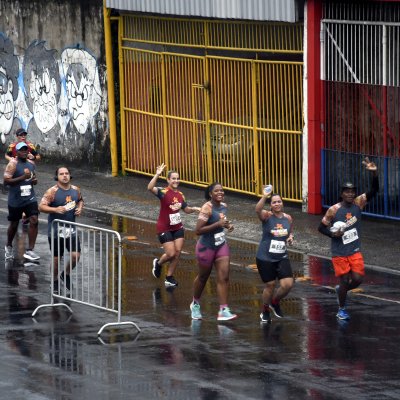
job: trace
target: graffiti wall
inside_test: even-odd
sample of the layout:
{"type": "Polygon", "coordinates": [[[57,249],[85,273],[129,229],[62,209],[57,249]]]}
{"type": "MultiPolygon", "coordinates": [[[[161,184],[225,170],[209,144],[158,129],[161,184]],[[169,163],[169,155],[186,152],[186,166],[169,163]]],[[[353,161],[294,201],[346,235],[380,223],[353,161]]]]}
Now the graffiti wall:
{"type": "Polygon", "coordinates": [[[46,2],[38,0],[20,1],[12,1],[0,2],[0,146],[4,153],[9,143],[15,141],[15,131],[22,127],[28,131],[27,139],[38,147],[43,159],[109,164],[109,155],[107,101],[102,12],[102,0],[90,1],[53,1],[46,2]]]}

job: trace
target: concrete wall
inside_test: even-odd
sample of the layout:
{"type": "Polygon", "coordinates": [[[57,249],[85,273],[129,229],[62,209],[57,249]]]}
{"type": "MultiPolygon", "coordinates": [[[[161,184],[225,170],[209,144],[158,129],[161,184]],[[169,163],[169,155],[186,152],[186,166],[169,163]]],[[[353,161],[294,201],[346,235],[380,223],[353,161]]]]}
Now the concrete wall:
{"type": "Polygon", "coordinates": [[[40,146],[40,152],[45,160],[72,161],[82,164],[110,163],[108,132],[107,95],[102,0],[8,0],[0,2],[0,128],[1,150],[3,155],[9,142],[15,141],[14,131],[21,127],[28,129],[28,141],[40,146]]]}

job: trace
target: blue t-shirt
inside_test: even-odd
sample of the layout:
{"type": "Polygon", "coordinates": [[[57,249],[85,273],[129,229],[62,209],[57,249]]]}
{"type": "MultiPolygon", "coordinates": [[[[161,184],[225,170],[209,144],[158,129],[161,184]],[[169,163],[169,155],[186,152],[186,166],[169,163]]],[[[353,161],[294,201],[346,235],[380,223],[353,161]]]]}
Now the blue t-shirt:
{"type": "Polygon", "coordinates": [[[368,193],[363,193],[354,199],[353,203],[347,205],[343,202],[337,203],[330,207],[325,214],[321,222],[326,226],[331,226],[336,222],[340,221],[345,223],[346,225],[343,236],[335,237],[331,237],[331,249],[333,257],[346,257],[361,251],[361,243],[360,239],[361,235],[361,221],[362,211],[367,203],[372,194],[368,193]]]}
{"type": "Polygon", "coordinates": [[[31,173],[31,178],[25,180],[9,186],[8,201],[8,205],[11,207],[23,207],[37,201],[32,182],[35,170],[35,165],[29,161],[24,161],[18,158],[16,161],[12,160],[8,164],[4,175],[10,178],[16,178],[25,175],[25,169],[29,169],[31,173]]]}
{"type": "Polygon", "coordinates": [[[280,219],[271,212],[268,212],[267,218],[262,223],[262,237],[256,255],[257,259],[264,261],[274,262],[279,261],[288,257],[286,241],[290,233],[292,218],[288,215],[284,213],[280,219]]]}
{"type": "Polygon", "coordinates": [[[361,217],[362,215],[361,208],[357,205],[353,203],[348,208],[342,205],[338,207],[335,214],[332,219],[332,224],[338,221],[344,222],[346,225],[343,236],[337,237],[332,237],[331,242],[331,246],[332,256],[349,256],[360,251],[361,247],[360,237],[361,231],[361,217]]]}

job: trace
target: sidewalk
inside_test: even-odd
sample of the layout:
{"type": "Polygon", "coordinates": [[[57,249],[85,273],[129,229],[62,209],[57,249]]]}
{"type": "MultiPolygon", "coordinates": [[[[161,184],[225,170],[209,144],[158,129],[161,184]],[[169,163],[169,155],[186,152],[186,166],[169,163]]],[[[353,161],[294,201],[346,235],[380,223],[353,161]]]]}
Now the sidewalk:
{"type": "MultiPolygon", "coordinates": [[[[91,209],[144,219],[148,221],[156,221],[159,210],[159,200],[146,190],[150,177],[146,177],[133,175],[112,177],[110,173],[103,173],[71,168],[73,179],[73,183],[81,187],[82,192],[86,207],[91,209]]],[[[400,271],[400,222],[363,217],[362,226],[362,251],[367,265],[374,268],[379,267],[400,271]]],[[[330,257],[330,240],[318,232],[317,228],[323,215],[311,215],[301,212],[301,206],[286,203],[284,210],[294,218],[295,245],[291,248],[302,253],[330,257]]],[[[226,193],[225,200],[228,205],[229,217],[236,227],[231,236],[242,240],[259,242],[261,235],[261,225],[255,213],[257,198],[233,193],[226,193]]],[[[54,173],[57,166],[50,164],[38,163],[37,168],[38,184],[35,189],[39,200],[47,188],[54,184],[54,173]]],[[[181,184],[181,189],[190,205],[200,206],[205,202],[203,190],[187,186],[181,184]]],[[[193,229],[196,219],[182,212],[182,218],[187,229],[193,229]]],[[[165,180],[159,179],[159,186],[165,185],[165,180]]],[[[1,166],[4,172],[5,160],[1,166]]]]}

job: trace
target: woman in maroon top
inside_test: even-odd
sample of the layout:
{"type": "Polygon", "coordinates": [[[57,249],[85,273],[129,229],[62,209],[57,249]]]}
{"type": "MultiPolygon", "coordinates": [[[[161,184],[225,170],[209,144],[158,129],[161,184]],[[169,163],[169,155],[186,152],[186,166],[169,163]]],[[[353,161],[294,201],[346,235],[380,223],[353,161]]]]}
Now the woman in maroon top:
{"type": "Polygon", "coordinates": [[[157,223],[157,233],[164,250],[164,254],[159,259],[155,258],[153,261],[153,267],[152,272],[154,277],[159,278],[161,274],[161,269],[163,264],[169,262],[168,270],[165,280],[165,286],[177,286],[178,284],[173,275],[175,271],[184,243],[184,230],[180,214],[181,209],[188,214],[201,211],[199,207],[189,207],[185,200],[183,193],[178,190],[180,181],[178,172],[170,170],[167,174],[167,178],[168,186],[164,188],[155,187],[158,178],[165,169],[164,163],[157,167],[155,175],[148,185],[148,190],[159,198],[161,207],[157,223]]]}

